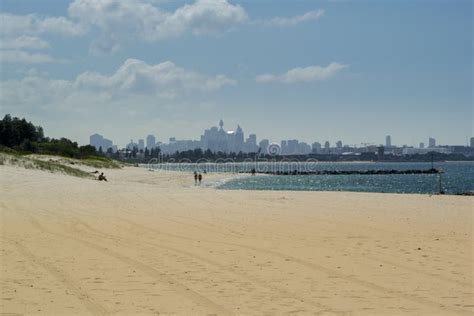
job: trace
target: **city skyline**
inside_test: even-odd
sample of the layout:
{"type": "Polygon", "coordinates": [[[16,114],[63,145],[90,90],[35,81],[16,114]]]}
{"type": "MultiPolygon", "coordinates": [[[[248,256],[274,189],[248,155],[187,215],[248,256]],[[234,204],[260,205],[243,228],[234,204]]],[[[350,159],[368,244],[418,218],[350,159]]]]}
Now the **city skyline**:
{"type": "Polygon", "coordinates": [[[425,149],[425,142],[419,142],[417,146],[413,145],[392,143],[392,135],[384,135],[385,143],[369,142],[362,142],[358,144],[349,144],[340,139],[336,141],[313,139],[310,143],[296,139],[287,138],[279,140],[274,140],[262,137],[260,139],[255,133],[248,133],[248,138],[239,123],[235,129],[226,129],[224,121],[221,119],[218,124],[205,129],[200,137],[195,136],[187,139],[179,139],[175,137],[171,137],[167,140],[161,139],[153,134],[149,134],[145,137],[131,138],[129,143],[123,145],[112,144],[112,141],[97,133],[91,135],[89,143],[97,148],[102,147],[104,151],[110,147],[115,151],[123,148],[143,150],[160,147],[163,152],[168,153],[173,153],[177,151],[182,151],[191,150],[199,148],[205,150],[209,149],[214,152],[255,152],[259,150],[266,152],[269,145],[274,144],[278,144],[282,153],[289,154],[329,153],[329,149],[336,149],[334,153],[341,153],[351,148],[373,148],[382,146],[389,150],[397,148],[412,148],[411,153],[420,153],[428,152],[434,148],[439,148],[447,146],[457,146],[474,147],[474,137],[469,137],[467,144],[439,144],[435,137],[429,137],[427,141],[428,144],[425,149]]]}
{"type": "Polygon", "coordinates": [[[3,0],[0,7],[0,64],[0,113],[23,117],[42,125],[51,137],[68,137],[86,145],[93,130],[122,142],[136,135],[156,134],[161,138],[190,139],[222,117],[230,127],[239,124],[261,137],[275,140],[296,139],[307,142],[326,139],[354,144],[364,142],[383,143],[385,135],[391,134],[397,144],[417,145],[434,136],[440,144],[466,144],[473,133],[472,82],[472,1],[411,1],[407,2],[305,1],[252,2],[235,0],[123,1],[117,0],[25,1],[3,0]]]}

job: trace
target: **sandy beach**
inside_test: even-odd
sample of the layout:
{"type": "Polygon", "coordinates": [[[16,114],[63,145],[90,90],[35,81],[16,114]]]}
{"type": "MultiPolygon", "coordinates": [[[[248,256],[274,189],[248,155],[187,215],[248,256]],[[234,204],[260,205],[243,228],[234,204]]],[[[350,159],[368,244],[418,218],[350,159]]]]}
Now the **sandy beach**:
{"type": "Polygon", "coordinates": [[[265,315],[286,314],[309,315],[470,315],[474,314],[473,263],[473,199],[469,197],[331,192],[234,191],[217,190],[204,184],[221,179],[223,175],[206,175],[202,187],[194,186],[192,175],[172,172],[151,172],[145,169],[129,167],[119,170],[105,170],[109,183],[40,171],[0,165],[1,260],[0,289],[0,315],[38,314],[49,315],[161,314],[170,315],[265,315]]]}

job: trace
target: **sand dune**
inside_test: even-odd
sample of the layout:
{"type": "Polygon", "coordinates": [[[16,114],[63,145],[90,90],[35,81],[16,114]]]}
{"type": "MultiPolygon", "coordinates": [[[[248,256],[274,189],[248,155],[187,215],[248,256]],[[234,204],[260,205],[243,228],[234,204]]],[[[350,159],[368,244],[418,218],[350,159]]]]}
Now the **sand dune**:
{"type": "MultiPolygon", "coordinates": [[[[207,187],[194,187],[191,175],[168,172],[152,172],[138,168],[107,171],[108,183],[0,165],[1,257],[1,291],[0,314],[89,315],[121,314],[126,315],[149,314],[225,315],[229,314],[374,315],[470,315],[474,313],[473,282],[473,199],[469,197],[321,192],[222,191],[207,187]]],[[[205,182],[215,181],[223,175],[206,175],[205,182]]]]}

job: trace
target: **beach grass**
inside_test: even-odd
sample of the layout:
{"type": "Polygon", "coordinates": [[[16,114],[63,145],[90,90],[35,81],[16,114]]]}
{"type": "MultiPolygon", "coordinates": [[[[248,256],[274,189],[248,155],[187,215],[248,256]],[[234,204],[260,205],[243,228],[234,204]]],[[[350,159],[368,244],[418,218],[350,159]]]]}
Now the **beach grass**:
{"type": "Polygon", "coordinates": [[[87,172],[80,169],[68,166],[56,161],[49,160],[47,161],[34,158],[13,153],[0,152],[0,165],[11,165],[25,168],[26,169],[33,169],[46,171],[54,173],[58,173],[84,178],[88,178],[92,179],[95,177],[93,175],[87,172]]]}

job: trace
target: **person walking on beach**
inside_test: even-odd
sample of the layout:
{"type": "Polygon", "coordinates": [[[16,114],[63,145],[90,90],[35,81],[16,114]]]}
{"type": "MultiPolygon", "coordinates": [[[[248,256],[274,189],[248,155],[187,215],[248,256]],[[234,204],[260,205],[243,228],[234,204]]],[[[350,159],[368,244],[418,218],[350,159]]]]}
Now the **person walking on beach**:
{"type": "Polygon", "coordinates": [[[198,180],[198,175],[196,171],[194,173],[195,186],[197,184],[198,180]]]}
{"type": "Polygon", "coordinates": [[[200,186],[201,184],[202,180],[202,176],[201,173],[199,173],[198,177],[199,183],[200,186]]]}

